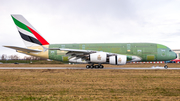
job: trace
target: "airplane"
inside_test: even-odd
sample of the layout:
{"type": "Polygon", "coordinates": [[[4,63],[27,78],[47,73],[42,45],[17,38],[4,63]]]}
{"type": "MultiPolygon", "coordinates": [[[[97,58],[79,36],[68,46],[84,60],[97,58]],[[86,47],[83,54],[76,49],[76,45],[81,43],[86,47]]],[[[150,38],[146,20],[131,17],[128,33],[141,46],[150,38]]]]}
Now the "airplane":
{"type": "MultiPolygon", "coordinates": [[[[21,15],[16,14],[12,14],[11,16],[17,28],[19,33],[27,48],[20,47],[16,46],[3,46],[8,48],[15,49],[17,52],[38,57],[40,57],[53,60],[70,62],[79,63],[84,63],[88,64],[86,67],[87,69],[92,68],[103,68],[105,67],[101,64],[121,65],[125,65],[126,63],[133,62],[155,61],[166,61],[175,59],[178,55],[169,48],[168,47],[161,44],[151,43],[92,43],[70,44],[49,44],[30,23],[21,15]],[[96,64],[98,65],[93,65],[96,64]]],[[[165,64],[164,68],[168,68],[167,64],[165,64]]]]}

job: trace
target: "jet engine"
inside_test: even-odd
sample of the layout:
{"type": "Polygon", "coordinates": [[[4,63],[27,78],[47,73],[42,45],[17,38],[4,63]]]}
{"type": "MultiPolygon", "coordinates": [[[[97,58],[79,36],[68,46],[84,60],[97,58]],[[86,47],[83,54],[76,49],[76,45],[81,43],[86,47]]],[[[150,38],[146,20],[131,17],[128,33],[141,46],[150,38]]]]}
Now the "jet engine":
{"type": "Polygon", "coordinates": [[[93,53],[89,55],[89,58],[90,62],[101,63],[103,63],[107,61],[107,54],[104,52],[100,52],[96,53],[93,53]]]}
{"type": "Polygon", "coordinates": [[[116,65],[125,65],[127,61],[127,56],[125,55],[118,55],[116,56],[110,56],[109,59],[109,64],[116,65]]]}

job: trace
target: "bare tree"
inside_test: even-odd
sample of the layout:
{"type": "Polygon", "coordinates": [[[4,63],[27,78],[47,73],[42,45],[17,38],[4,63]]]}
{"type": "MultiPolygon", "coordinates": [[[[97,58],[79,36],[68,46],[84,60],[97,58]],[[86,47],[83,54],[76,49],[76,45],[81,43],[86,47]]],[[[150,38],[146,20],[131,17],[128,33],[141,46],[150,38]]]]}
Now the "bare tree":
{"type": "Polygon", "coordinates": [[[12,55],[8,56],[9,59],[14,60],[18,60],[19,58],[19,56],[17,55],[12,55]]]}
{"type": "Polygon", "coordinates": [[[29,56],[28,58],[28,56],[24,56],[24,60],[47,60],[44,58],[32,56],[29,56]]]}
{"type": "Polygon", "coordinates": [[[14,55],[13,58],[14,60],[18,60],[19,58],[19,56],[18,55],[14,55]]]}
{"type": "Polygon", "coordinates": [[[31,57],[25,56],[24,55],[24,59],[27,60],[31,60],[31,57]]]}
{"type": "Polygon", "coordinates": [[[30,56],[29,57],[25,56],[24,55],[24,59],[27,60],[40,60],[40,57],[30,56]]]}
{"type": "Polygon", "coordinates": [[[6,60],[7,59],[7,55],[5,54],[4,53],[1,57],[2,60],[6,60]]]}

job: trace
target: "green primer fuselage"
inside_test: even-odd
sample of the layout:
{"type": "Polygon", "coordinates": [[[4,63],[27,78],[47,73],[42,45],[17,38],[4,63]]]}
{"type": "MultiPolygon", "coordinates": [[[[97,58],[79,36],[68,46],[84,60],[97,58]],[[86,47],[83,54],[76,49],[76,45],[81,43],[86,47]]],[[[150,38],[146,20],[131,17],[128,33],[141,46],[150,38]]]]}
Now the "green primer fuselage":
{"type": "MultiPolygon", "coordinates": [[[[137,56],[142,58],[141,62],[142,61],[164,61],[171,60],[176,58],[176,54],[167,47],[163,45],[159,44],[151,43],[97,43],[99,44],[96,43],[92,44],[53,44],[49,45],[49,48],[59,48],[74,49],[91,50],[97,51],[101,51],[110,53],[114,53],[123,55],[132,56],[137,56]]],[[[49,59],[61,61],[68,61],[68,57],[64,55],[68,52],[64,51],[56,50],[49,50],[49,59]]]]}

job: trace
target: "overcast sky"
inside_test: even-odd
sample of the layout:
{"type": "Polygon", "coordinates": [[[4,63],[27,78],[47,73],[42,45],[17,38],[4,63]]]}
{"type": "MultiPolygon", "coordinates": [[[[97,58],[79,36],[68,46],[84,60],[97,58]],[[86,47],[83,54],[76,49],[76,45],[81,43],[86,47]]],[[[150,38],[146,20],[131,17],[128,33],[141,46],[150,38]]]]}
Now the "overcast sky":
{"type": "Polygon", "coordinates": [[[16,46],[25,47],[23,42],[10,15],[11,14],[19,14],[23,15],[50,44],[59,43],[119,43],[146,42],[157,43],[165,45],[172,49],[180,49],[180,0],[0,0],[0,57],[2,54],[6,54],[10,55],[15,54],[21,55],[14,50],[2,47],[4,45],[11,45],[16,46]]]}

